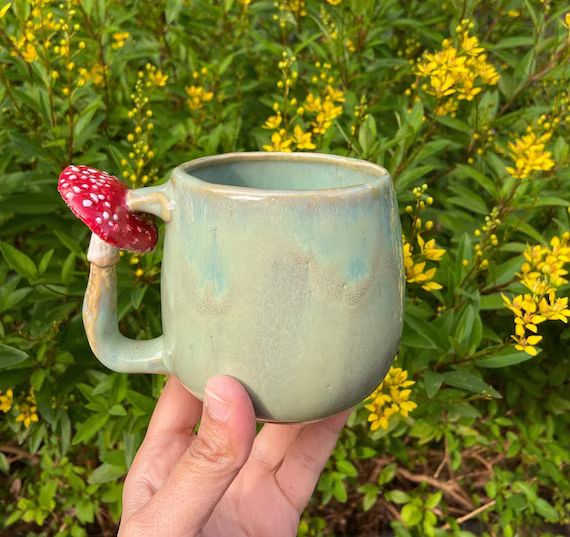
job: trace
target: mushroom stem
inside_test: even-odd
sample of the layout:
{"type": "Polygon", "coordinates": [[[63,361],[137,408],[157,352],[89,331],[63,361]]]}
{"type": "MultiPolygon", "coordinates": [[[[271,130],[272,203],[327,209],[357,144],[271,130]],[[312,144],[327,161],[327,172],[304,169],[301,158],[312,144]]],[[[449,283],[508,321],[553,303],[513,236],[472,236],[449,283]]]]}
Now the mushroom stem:
{"type": "Polygon", "coordinates": [[[118,372],[141,373],[168,373],[164,363],[165,353],[162,336],[151,340],[133,340],[122,335],[118,329],[117,308],[116,265],[119,260],[119,251],[93,233],[88,252],[88,259],[91,264],[88,284],[83,306],[83,320],[89,343],[96,357],[107,367],[118,372]]]}

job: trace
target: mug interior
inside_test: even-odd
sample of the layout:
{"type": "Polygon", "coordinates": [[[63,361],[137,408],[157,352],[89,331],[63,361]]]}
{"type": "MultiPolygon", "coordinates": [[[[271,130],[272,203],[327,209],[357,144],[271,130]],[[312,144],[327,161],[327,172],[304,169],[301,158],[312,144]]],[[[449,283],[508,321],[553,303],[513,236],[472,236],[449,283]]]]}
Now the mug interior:
{"type": "Polygon", "coordinates": [[[383,168],[361,160],[335,156],[310,153],[237,153],[199,159],[182,166],[185,173],[207,183],[237,187],[252,188],[262,190],[318,190],[344,188],[374,183],[389,175],[383,168]]]}

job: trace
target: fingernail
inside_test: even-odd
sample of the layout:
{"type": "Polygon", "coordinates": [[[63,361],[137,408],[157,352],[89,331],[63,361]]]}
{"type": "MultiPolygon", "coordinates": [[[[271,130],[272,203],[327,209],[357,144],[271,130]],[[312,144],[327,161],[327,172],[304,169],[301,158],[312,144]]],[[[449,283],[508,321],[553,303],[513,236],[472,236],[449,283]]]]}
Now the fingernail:
{"type": "Polygon", "coordinates": [[[205,390],[205,406],[208,413],[213,419],[220,421],[226,421],[228,418],[230,410],[230,404],[221,397],[209,389],[207,387],[205,390]]]}

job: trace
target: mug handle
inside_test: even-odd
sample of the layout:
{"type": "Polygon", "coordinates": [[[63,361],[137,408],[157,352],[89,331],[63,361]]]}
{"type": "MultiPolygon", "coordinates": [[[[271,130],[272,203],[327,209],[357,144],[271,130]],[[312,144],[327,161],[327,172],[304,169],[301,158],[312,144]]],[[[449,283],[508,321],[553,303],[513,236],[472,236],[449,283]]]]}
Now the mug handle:
{"type": "MultiPolygon", "coordinates": [[[[168,374],[168,369],[166,363],[167,353],[162,335],[150,340],[136,340],[125,337],[119,331],[117,313],[116,265],[119,260],[119,250],[103,241],[93,233],[87,255],[90,265],[90,270],[88,284],[83,303],[83,320],[88,340],[94,354],[105,366],[117,372],[134,373],[147,373],[168,374]]],[[[129,190],[127,194],[127,206],[134,211],[143,211],[157,215],[166,222],[170,221],[172,208],[171,195],[172,185],[170,181],[162,185],[129,190]]]]}

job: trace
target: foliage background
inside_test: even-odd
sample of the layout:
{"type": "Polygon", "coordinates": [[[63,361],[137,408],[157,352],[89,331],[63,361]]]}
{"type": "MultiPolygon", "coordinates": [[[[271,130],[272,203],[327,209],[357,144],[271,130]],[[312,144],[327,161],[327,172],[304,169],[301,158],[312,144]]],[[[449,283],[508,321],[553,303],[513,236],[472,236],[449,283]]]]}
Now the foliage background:
{"type": "MultiPolygon", "coordinates": [[[[570,499],[568,464],[570,392],[565,265],[569,260],[568,238],[570,201],[568,160],[569,104],[569,19],[567,2],[543,0],[277,0],[120,0],[15,0],[0,6],[0,144],[0,339],[0,531],[7,535],[112,535],[120,512],[121,481],[138,447],[164,380],[160,377],[116,375],[100,366],[88,349],[79,312],[87,277],[87,229],[70,215],[55,190],[59,171],[73,161],[109,170],[136,186],[163,181],[176,164],[207,154],[258,149],[313,150],[363,158],[383,165],[392,172],[400,201],[407,248],[408,295],[404,335],[396,369],[371,400],[354,412],[300,524],[300,535],[375,535],[390,528],[396,535],[515,536],[568,534],[570,499]]],[[[119,268],[121,329],[131,337],[148,338],[160,333],[159,277],[161,249],[140,258],[125,253],[119,268]]]]}

